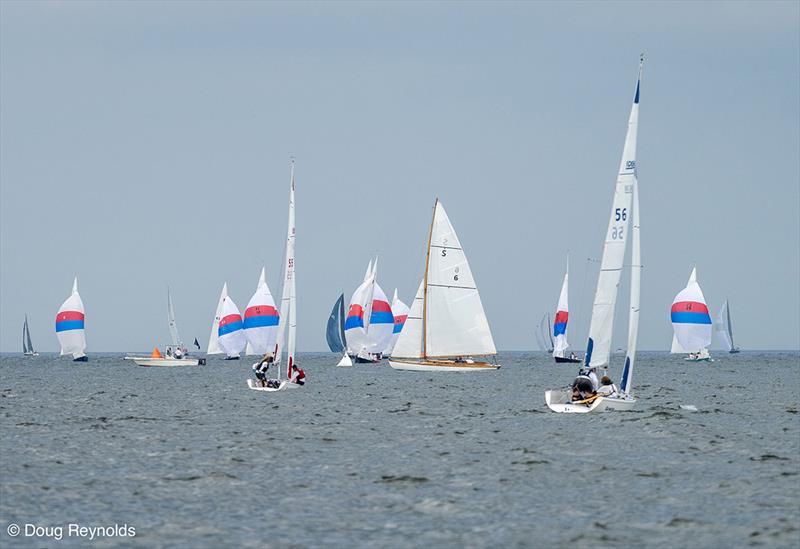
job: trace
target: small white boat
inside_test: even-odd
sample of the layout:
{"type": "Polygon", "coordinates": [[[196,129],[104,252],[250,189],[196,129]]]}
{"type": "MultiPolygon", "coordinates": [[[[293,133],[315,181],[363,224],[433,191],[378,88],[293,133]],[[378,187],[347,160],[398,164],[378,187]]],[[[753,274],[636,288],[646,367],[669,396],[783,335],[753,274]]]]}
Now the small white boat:
{"type": "Polygon", "coordinates": [[[55,329],[61,348],[60,355],[71,354],[74,362],[87,362],[88,358],[85,352],[86,348],[85,327],[85,309],[78,291],[77,276],[74,281],[71,295],[60,307],[56,317],[55,329]]]}
{"type": "Polygon", "coordinates": [[[35,351],[32,344],[28,322],[27,315],[25,315],[25,320],[24,320],[22,340],[23,346],[23,356],[37,356],[40,354],[35,351]]]}
{"type": "Polygon", "coordinates": [[[496,350],[477,287],[466,257],[456,233],[439,199],[435,203],[427,247],[426,269],[402,330],[389,360],[390,366],[395,370],[450,372],[472,372],[498,369],[500,365],[472,358],[496,356],[496,350]]]}
{"type": "Polygon", "coordinates": [[[180,358],[176,358],[172,356],[152,356],[148,357],[140,356],[127,356],[123,359],[131,361],[140,366],[153,367],[197,366],[200,365],[205,365],[206,361],[204,358],[184,357],[180,358]]]}
{"type": "Polygon", "coordinates": [[[630,304],[628,326],[628,345],[619,388],[612,396],[593,395],[582,401],[573,401],[573,389],[569,387],[545,391],[545,402],[550,410],[560,413],[585,413],[611,410],[626,411],[634,407],[636,400],[632,395],[632,376],[635,359],[638,335],[641,271],[639,207],[636,156],[642,58],[640,64],[634,100],[630,111],[628,127],[617,179],[610,218],[606,233],[604,247],[593,306],[587,348],[584,359],[586,367],[607,368],[610,362],[615,308],[627,244],[631,239],[630,304]]]}

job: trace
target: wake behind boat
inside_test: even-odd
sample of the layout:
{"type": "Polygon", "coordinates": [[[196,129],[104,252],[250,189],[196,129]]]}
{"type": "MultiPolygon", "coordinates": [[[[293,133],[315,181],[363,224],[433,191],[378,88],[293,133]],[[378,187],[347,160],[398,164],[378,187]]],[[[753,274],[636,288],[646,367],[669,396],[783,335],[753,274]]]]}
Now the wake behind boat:
{"type": "Polygon", "coordinates": [[[494,357],[496,350],[480,297],[465,254],[454,229],[439,199],[435,203],[427,247],[427,255],[425,273],[388,363],[396,370],[458,372],[496,370],[500,365],[478,360],[471,357],[494,357]]]}

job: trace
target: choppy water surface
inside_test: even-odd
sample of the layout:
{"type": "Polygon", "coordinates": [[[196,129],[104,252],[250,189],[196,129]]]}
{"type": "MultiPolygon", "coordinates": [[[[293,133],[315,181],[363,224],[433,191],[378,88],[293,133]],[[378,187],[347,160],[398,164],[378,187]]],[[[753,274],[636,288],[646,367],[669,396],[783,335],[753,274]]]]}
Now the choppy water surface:
{"type": "MultiPolygon", "coordinates": [[[[101,540],[100,545],[278,546],[507,547],[604,546],[724,547],[750,545],[797,547],[800,542],[800,403],[800,355],[793,353],[719,355],[713,364],[691,364],[665,354],[643,353],[633,379],[639,402],[634,412],[579,416],[548,413],[542,391],[568,383],[576,368],[554,363],[542,354],[504,353],[500,371],[459,374],[396,373],[386,365],[334,368],[338,358],[328,354],[301,356],[310,384],[301,390],[264,394],[246,389],[249,361],[233,363],[214,359],[199,368],[141,368],[112,355],[92,356],[88,365],[48,356],[27,359],[5,356],[0,364],[1,469],[0,546],[42,546],[42,540],[7,537],[8,523],[109,525],[126,523],[136,528],[136,538],[101,540]]],[[[87,542],[65,538],[58,546],[83,545],[87,542]]]]}

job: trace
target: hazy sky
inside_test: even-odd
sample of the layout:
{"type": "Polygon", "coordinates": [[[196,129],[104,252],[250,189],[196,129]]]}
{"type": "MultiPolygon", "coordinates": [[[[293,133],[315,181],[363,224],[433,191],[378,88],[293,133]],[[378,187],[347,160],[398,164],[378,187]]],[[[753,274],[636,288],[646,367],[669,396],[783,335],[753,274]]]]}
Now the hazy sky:
{"type": "MultiPolygon", "coordinates": [[[[352,293],[373,254],[380,254],[379,281],[388,295],[396,286],[409,304],[424,268],[424,250],[434,197],[441,198],[466,250],[499,349],[534,349],[533,329],[542,313],[555,310],[568,248],[571,252],[571,320],[568,336],[575,350],[584,350],[598,267],[585,259],[600,257],[641,51],[646,55],[641,101],[638,163],[643,264],[640,349],[668,349],[671,338],[670,305],[696,263],[702,288],[713,312],[729,297],[737,343],[746,349],[800,348],[800,4],[796,2],[357,3],[3,2],[0,14],[0,351],[19,351],[23,315],[28,313],[37,349],[55,351],[54,316],[77,274],[86,309],[89,352],[143,350],[167,341],[166,286],[171,286],[183,339],[199,338],[204,350],[222,282],[243,312],[265,264],[272,293],[277,294],[286,228],[289,156],[297,157],[297,274],[299,351],[323,350],[326,318],[339,292],[352,293]]],[[[614,346],[623,346],[628,288],[623,278],[614,346]]]]}

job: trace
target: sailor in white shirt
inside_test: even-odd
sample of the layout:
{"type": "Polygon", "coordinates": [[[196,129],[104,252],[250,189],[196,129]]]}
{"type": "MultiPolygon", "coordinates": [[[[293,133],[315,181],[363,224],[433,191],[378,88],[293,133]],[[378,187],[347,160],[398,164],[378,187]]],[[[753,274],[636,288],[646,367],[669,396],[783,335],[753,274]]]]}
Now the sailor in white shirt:
{"type": "Polygon", "coordinates": [[[617,389],[610,378],[607,376],[603,376],[601,380],[601,384],[597,391],[597,395],[606,397],[611,396],[615,396],[617,393],[617,389]]]}

